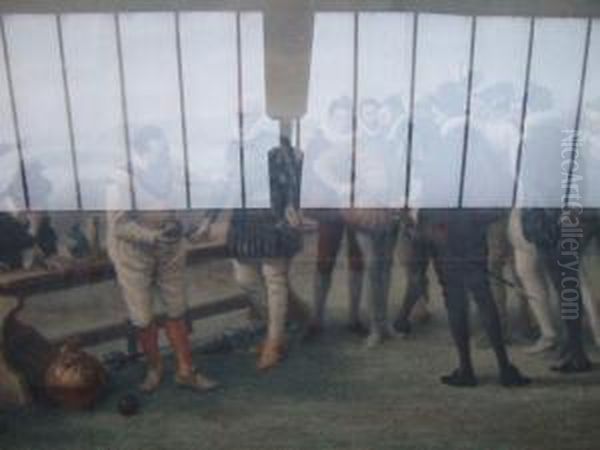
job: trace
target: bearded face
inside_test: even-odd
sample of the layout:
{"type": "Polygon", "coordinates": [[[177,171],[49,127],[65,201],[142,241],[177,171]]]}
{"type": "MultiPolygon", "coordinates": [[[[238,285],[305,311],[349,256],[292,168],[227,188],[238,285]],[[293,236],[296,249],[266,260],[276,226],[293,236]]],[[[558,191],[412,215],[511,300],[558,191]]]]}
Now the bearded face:
{"type": "Polygon", "coordinates": [[[381,106],[376,100],[368,100],[362,103],[359,111],[360,125],[367,134],[372,135],[378,134],[382,130],[381,111],[381,106]]]}

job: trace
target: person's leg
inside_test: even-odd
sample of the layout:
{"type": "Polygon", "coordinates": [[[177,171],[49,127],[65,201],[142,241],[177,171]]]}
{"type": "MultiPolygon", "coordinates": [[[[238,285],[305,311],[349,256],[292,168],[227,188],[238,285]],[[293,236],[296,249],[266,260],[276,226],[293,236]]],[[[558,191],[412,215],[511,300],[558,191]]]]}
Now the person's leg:
{"type": "Polygon", "coordinates": [[[515,265],[520,282],[523,286],[528,298],[529,305],[540,330],[540,336],[537,342],[527,350],[530,353],[536,353],[546,351],[553,348],[557,345],[558,337],[556,328],[552,319],[552,312],[548,300],[549,294],[544,275],[542,262],[537,251],[532,249],[533,253],[520,249],[515,251],[515,265]]]}
{"type": "Polygon", "coordinates": [[[141,391],[149,393],[157,389],[161,382],[164,372],[164,366],[160,352],[158,338],[158,328],[155,323],[151,323],[143,327],[138,328],[137,336],[140,347],[146,359],[147,365],[147,369],[145,377],[139,387],[141,391]]]}
{"type": "Polygon", "coordinates": [[[511,331],[507,303],[506,286],[502,281],[504,269],[509,260],[510,254],[510,244],[508,240],[507,232],[508,222],[505,217],[493,223],[489,226],[487,235],[488,257],[488,270],[490,273],[489,282],[492,298],[496,304],[502,328],[502,332],[505,342],[510,342],[510,337],[511,331]]]}
{"type": "MultiPolygon", "coordinates": [[[[560,314],[567,332],[567,339],[561,361],[551,369],[566,373],[582,372],[591,370],[591,363],[584,349],[582,335],[582,324],[583,306],[581,296],[579,268],[579,255],[569,251],[562,251],[558,248],[547,253],[545,260],[552,282],[558,293],[560,305],[560,314]]],[[[568,240],[574,240],[578,242],[577,249],[581,248],[581,238],[569,236],[568,240]]]]}
{"type": "Polygon", "coordinates": [[[165,323],[165,329],[167,337],[175,355],[177,366],[175,379],[178,385],[198,390],[205,390],[215,388],[217,383],[197,371],[193,362],[191,345],[187,323],[184,318],[187,308],[187,304],[185,296],[185,251],[182,245],[166,247],[160,254],[157,269],[157,283],[162,299],[166,306],[168,318],[165,323]]]}
{"type": "Polygon", "coordinates": [[[363,256],[357,238],[355,231],[348,227],[346,235],[347,237],[347,256],[349,268],[348,272],[349,308],[349,317],[348,324],[351,331],[360,334],[364,334],[368,332],[365,326],[361,323],[360,316],[360,307],[363,289],[364,271],[364,265],[363,256]]]}
{"type": "Polygon", "coordinates": [[[427,278],[427,270],[432,253],[430,248],[430,244],[424,236],[415,236],[409,243],[410,247],[406,264],[407,287],[404,296],[400,310],[394,322],[395,330],[401,333],[410,333],[411,327],[409,319],[414,307],[427,292],[428,283],[427,278]]]}
{"type": "Polygon", "coordinates": [[[237,283],[240,288],[248,298],[250,303],[250,319],[254,327],[266,325],[268,314],[263,285],[260,278],[259,269],[260,262],[247,259],[232,259],[234,277],[237,283]]]}
{"type": "MultiPolygon", "coordinates": [[[[402,262],[407,270],[415,258],[422,258],[419,264],[424,264],[423,275],[417,279],[420,284],[418,288],[422,293],[407,317],[410,324],[426,323],[431,317],[431,313],[429,309],[430,302],[429,289],[429,280],[427,276],[427,269],[432,255],[427,252],[427,245],[424,252],[419,246],[419,241],[423,239],[419,231],[418,216],[418,210],[413,209],[402,214],[399,229],[399,243],[396,247],[396,259],[402,262]]],[[[408,269],[405,275],[408,281],[411,276],[408,269]]]]}
{"type": "Polygon", "coordinates": [[[257,364],[258,370],[264,370],[269,369],[277,365],[284,356],[286,344],[285,331],[286,314],[288,305],[289,285],[288,273],[289,269],[289,260],[286,258],[265,258],[262,263],[262,272],[265,282],[267,294],[268,312],[268,316],[267,337],[262,347],[260,356],[257,364]]]}
{"type": "MultiPolygon", "coordinates": [[[[595,345],[600,348],[600,307],[597,302],[592,291],[591,292],[590,286],[592,275],[590,267],[591,263],[589,256],[582,262],[580,276],[580,284],[582,299],[585,311],[590,327],[595,345]]],[[[591,236],[587,240],[585,245],[580,252],[583,254],[588,253],[592,247],[595,251],[597,247],[597,241],[591,236]]]]}
{"type": "Polygon", "coordinates": [[[390,289],[392,272],[394,251],[398,235],[398,227],[394,224],[389,224],[377,245],[377,252],[381,255],[379,265],[382,276],[381,299],[382,314],[384,327],[387,336],[392,337],[395,333],[393,328],[390,324],[388,318],[388,313],[389,293],[390,289]]]}
{"type": "Polygon", "coordinates": [[[466,387],[477,386],[477,381],[473,369],[470,348],[470,338],[469,315],[467,294],[462,272],[464,268],[459,262],[464,256],[464,252],[459,251],[463,241],[450,233],[453,217],[446,211],[425,212],[421,216],[421,226],[423,235],[430,242],[434,268],[440,284],[447,312],[451,335],[457,352],[458,360],[458,368],[447,375],[441,377],[440,382],[452,386],[466,387]]]}
{"type": "Polygon", "coordinates": [[[378,297],[380,296],[382,282],[380,273],[377,266],[377,258],[375,246],[375,239],[372,233],[361,232],[357,232],[357,241],[359,244],[363,255],[366,272],[369,278],[368,304],[369,308],[369,335],[367,339],[367,347],[375,346],[383,341],[385,332],[382,322],[382,312],[378,297]]]}
{"type": "Polygon", "coordinates": [[[587,269],[584,264],[580,277],[581,283],[581,293],[586,315],[587,315],[594,342],[596,347],[600,348],[600,308],[589,286],[591,278],[588,267],[587,269]]]}
{"type": "Polygon", "coordinates": [[[527,338],[533,336],[537,333],[537,326],[531,312],[528,298],[518,275],[518,272],[516,268],[514,253],[514,249],[511,248],[511,254],[509,260],[509,266],[515,287],[515,295],[517,296],[518,314],[520,328],[522,336],[527,338]]]}
{"type": "Polygon", "coordinates": [[[152,392],[158,388],[163,378],[164,367],[159,348],[159,331],[153,317],[152,304],[153,300],[152,289],[153,258],[148,254],[138,251],[130,244],[118,242],[117,247],[111,254],[117,276],[117,280],[126,306],[128,310],[129,319],[137,331],[137,338],[142,352],[146,360],[147,368],[145,377],[139,387],[144,392],[152,392]]]}
{"type": "Polygon", "coordinates": [[[525,291],[534,316],[539,327],[541,336],[537,342],[526,351],[533,353],[546,351],[555,347],[558,339],[556,328],[552,319],[552,314],[548,301],[549,294],[544,274],[544,268],[541,256],[535,245],[527,241],[522,232],[521,214],[520,210],[512,210],[509,227],[509,235],[514,251],[514,259],[519,281],[525,291]]]}
{"type": "Polygon", "coordinates": [[[427,323],[431,318],[431,313],[429,309],[430,303],[428,273],[426,269],[425,275],[421,280],[422,285],[421,289],[423,293],[419,300],[415,304],[409,316],[409,321],[411,325],[427,323]]]}
{"type": "Polygon", "coordinates": [[[473,369],[470,348],[470,332],[467,294],[460,271],[454,266],[454,262],[439,260],[437,256],[434,263],[442,288],[451,334],[457,351],[459,367],[451,373],[440,378],[442,383],[453,386],[466,387],[477,386],[477,380],[473,369]]]}
{"type": "Polygon", "coordinates": [[[336,260],[342,241],[344,230],[344,225],[342,219],[338,217],[332,217],[318,223],[318,233],[317,256],[316,270],[313,289],[314,307],[313,316],[311,326],[311,332],[318,333],[323,326],[325,305],[331,285],[332,276],[336,260]]]}
{"type": "Polygon", "coordinates": [[[372,347],[378,344],[391,335],[391,330],[388,323],[387,314],[387,299],[389,292],[393,252],[397,228],[389,226],[382,230],[367,232],[361,231],[356,234],[363,253],[367,273],[369,277],[370,331],[367,340],[367,347],[372,347]]]}
{"type": "Polygon", "coordinates": [[[495,354],[499,370],[500,383],[505,386],[516,386],[525,385],[530,383],[529,379],[521,375],[517,368],[511,364],[504,344],[501,323],[496,305],[492,296],[488,281],[487,274],[476,265],[464,271],[467,285],[478,307],[480,317],[485,331],[495,354]]]}

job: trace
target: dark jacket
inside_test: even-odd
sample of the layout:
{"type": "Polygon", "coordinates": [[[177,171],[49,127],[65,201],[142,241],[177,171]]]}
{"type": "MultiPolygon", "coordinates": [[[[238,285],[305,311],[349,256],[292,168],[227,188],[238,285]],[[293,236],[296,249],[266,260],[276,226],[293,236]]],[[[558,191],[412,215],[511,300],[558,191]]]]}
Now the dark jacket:
{"type": "Polygon", "coordinates": [[[34,238],[29,233],[26,226],[18,221],[8,213],[0,213],[0,263],[12,269],[22,268],[22,252],[34,245],[34,238]]]}
{"type": "Polygon", "coordinates": [[[302,153],[288,144],[284,144],[269,150],[268,157],[270,196],[270,209],[239,209],[234,211],[227,241],[229,250],[232,256],[239,258],[290,257],[299,251],[302,245],[301,232],[290,225],[286,220],[285,211],[288,205],[292,205],[298,211],[300,202],[300,188],[302,168],[302,153]]]}

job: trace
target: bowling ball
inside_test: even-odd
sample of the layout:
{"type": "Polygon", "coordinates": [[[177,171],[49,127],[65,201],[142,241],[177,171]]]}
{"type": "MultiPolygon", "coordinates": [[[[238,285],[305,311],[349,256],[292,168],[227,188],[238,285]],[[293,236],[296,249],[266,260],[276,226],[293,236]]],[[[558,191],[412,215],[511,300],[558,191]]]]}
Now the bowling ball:
{"type": "Polygon", "coordinates": [[[118,410],[120,414],[126,417],[133,416],[139,412],[140,404],[138,399],[136,395],[129,393],[124,395],[119,399],[118,406],[118,410]]]}

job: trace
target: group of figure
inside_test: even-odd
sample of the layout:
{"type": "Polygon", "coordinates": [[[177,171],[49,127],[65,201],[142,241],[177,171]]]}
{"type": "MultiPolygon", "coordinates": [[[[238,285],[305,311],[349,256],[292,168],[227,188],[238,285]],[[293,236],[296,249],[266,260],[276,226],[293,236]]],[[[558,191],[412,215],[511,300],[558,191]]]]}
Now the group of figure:
{"type": "MultiPolygon", "coordinates": [[[[323,208],[301,211],[300,204],[313,204],[313,198],[328,199],[325,203],[335,205],[352,192],[351,179],[346,176],[340,156],[347,152],[352,104],[340,98],[329,107],[329,128],[318,131],[303,152],[291,145],[291,126],[281,123],[279,143],[269,150],[261,149],[268,165],[269,209],[233,209],[227,239],[235,279],[251,301],[253,317],[267,323],[265,339],[259,347],[258,370],[270,369],[280,363],[286,354],[286,320],[303,307],[291,288],[289,274],[292,258],[302,249],[302,216],[312,214],[317,223],[317,256],[313,295],[314,306],[307,331],[310,338],[323,332],[325,308],[336,260],[345,236],[347,244],[350,307],[349,329],[367,334],[366,345],[371,348],[400,333],[410,332],[410,312],[428,292],[427,270],[431,261],[440,284],[459,361],[458,368],[440,379],[443,383],[455,386],[475,386],[477,382],[471,359],[468,298],[473,297],[498,364],[500,384],[515,387],[531,382],[510,362],[505,343],[507,325],[505,281],[501,272],[507,263],[515,267],[519,288],[537,320],[541,336],[533,349],[541,351],[556,347],[559,338],[548,303],[549,291],[572,291],[571,314],[561,314],[567,334],[558,371],[577,372],[591,369],[582,341],[583,312],[580,273],[560,237],[567,235],[572,249],[582,252],[600,231],[600,217],[590,211],[523,209],[409,209],[388,206],[397,195],[395,177],[406,166],[396,149],[406,129],[396,117],[405,113],[400,101],[391,97],[385,106],[371,99],[360,104],[363,132],[356,161],[369,169],[362,188],[368,208],[323,208]],[[398,245],[409,252],[405,264],[408,284],[398,316],[392,320],[387,311],[395,249],[398,245]],[[369,323],[365,326],[359,317],[364,278],[369,280],[369,323]],[[387,126],[381,126],[379,112],[388,111],[387,126]],[[581,233],[567,232],[581,227],[581,233]],[[545,273],[552,284],[546,285],[545,273]]],[[[185,271],[185,243],[202,241],[217,217],[214,213],[189,227],[175,208],[177,189],[167,141],[160,127],[142,127],[132,138],[131,164],[115,176],[107,192],[107,249],[115,267],[122,294],[149,368],[140,388],[149,393],[159,387],[165,371],[159,345],[159,325],[152,305],[157,291],[167,309],[164,329],[176,357],[176,384],[197,390],[213,389],[218,384],[195,368],[186,320],[185,271]],[[135,202],[144,208],[113,207],[129,196],[134,184],[135,202]]],[[[16,247],[41,249],[48,255],[56,254],[56,238],[44,232],[44,220],[25,221],[2,214],[0,226],[27,238],[21,242],[2,231],[2,264],[14,269],[24,262],[8,258],[16,247]]],[[[430,146],[443,146],[445,137],[464,127],[460,114],[447,109],[453,102],[429,103],[427,127],[421,130],[430,146]]],[[[444,178],[444,157],[429,163],[431,179],[416,180],[414,197],[430,195],[444,178]]],[[[586,308],[596,339],[600,343],[600,321],[589,292],[583,292],[586,308]]],[[[497,171],[503,164],[487,164],[497,171]]],[[[419,105],[414,114],[423,114],[419,105]]]]}
{"type": "MultiPolygon", "coordinates": [[[[521,270],[532,264],[541,271],[546,271],[557,291],[565,288],[560,267],[571,267],[560,247],[559,236],[567,220],[580,221],[586,230],[577,240],[583,250],[595,231],[598,219],[592,214],[579,217],[572,211],[519,210],[465,209],[433,209],[411,210],[386,208],[364,209],[322,209],[315,215],[318,225],[317,257],[314,290],[314,308],[307,333],[312,338],[322,332],[325,305],[337,256],[346,235],[349,265],[350,329],[367,332],[366,346],[372,347],[408,329],[408,319],[415,304],[427,291],[427,266],[432,262],[441,286],[459,362],[458,368],[441,379],[443,383],[455,386],[475,386],[477,382],[471,359],[468,299],[471,295],[479,309],[483,325],[497,359],[500,383],[505,386],[525,385],[530,382],[511,362],[506,350],[502,321],[490,286],[503,276],[492,265],[512,260],[491,244],[499,232],[513,249],[519,249],[519,239],[531,246],[536,260],[514,259],[521,270]],[[410,251],[408,262],[408,286],[400,313],[393,322],[388,315],[388,300],[394,255],[399,238],[410,251]],[[369,323],[365,328],[360,318],[360,301],[365,274],[369,281],[369,323]],[[492,260],[488,255],[491,248],[501,254],[492,260]]],[[[187,230],[169,208],[168,189],[169,181],[161,155],[168,147],[159,129],[146,127],[137,135],[136,148],[144,154],[144,162],[134,168],[136,179],[147,179],[147,185],[139,181],[136,193],[147,196],[144,204],[156,204],[150,211],[113,211],[109,213],[108,245],[132,322],[138,328],[141,346],[150,367],[141,388],[150,391],[159,386],[164,369],[158,348],[158,330],[152,311],[152,290],[157,287],[167,307],[166,331],[177,358],[177,384],[202,390],[217,386],[214,381],[196,371],[192,363],[189,339],[183,317],[185,310],[184,285],[184,240],[198,240],[207,232],[214,217],[187,230]]],[[[265,370],[280,364],[286,353],[286,322],[291,312],[298,311],[298,300],[290,285],[289,272],[292,259],[302,246],[300,198],[303,154],[291,145],[289,128],[282,131],[280,143],[267,153],[271,207],[267,209],[235,209],[231,215],[227,244],[234,263],[234,277],[251,301],[254,318],[267,323],[265,339],[259,347],[258,370],[265,370]]],[[[559,370],[566,372],[588,371],[590,364],[583,348],[581,314],[564,318],[567,335],[559,370]]],[[[547,349],[547,291],[531,291],[526,283],[542,283],[541,274],[521,273],[521,278],[542,333],[538,348],[547,349]]],[[[117,197],[125,195],[129,179],[126,172],[115,193],[117,197]]],[[[576,302],[581,302],[578,282],[569,288],[577,290],[576,302]]]]}
{"type": "MultiPolygon", "coordinates": [[[[532,247],[536,269],[547,272],[557,293],[565,289],[563,269],[572,265],[560,244],[561,229],[576,221],[585,229],[581,236],[571,235],[583,251],[598,226],[595,214],[577,216],[574,211],[467,209],[424,209],[416,211],[387,208],[365,209],[322,209],[315,215],[318,225],[317,259],[314,289],[314,308],[308,331],[311,338],[322,332],[325,303],[331,284],[335,262],[345,234],[349,260],[350,328],[358,332],[366,327],[368,348],[407,330],[408,317],[414,305],[427,292],[427,267],[431,261],[441,286],[459,362],[458,369],[441,378],[443,383],[456,386],[475,386],[477,382],[471,359],[468,299],[471,295],[479,310],[483,325],[497,359],[500,383],[506,386],[524,385],[530,382],[511,362],[506,350],[502,323],[490,285],[503,275],[493,271],[492,265],[511,260],[505,255],[490,259],[491,240],[500,238],[492,232],[497,227],[516,251],[524,241],[532,247]],[[399,238],[412,254],[408,264],[408,286],[399,316],[392,322],[388,313],[388,300],[394,255],[399,238]],[[365,327],[361,322],[359,304],[365,275],[369,281],[369,324],[365,327]]],[[[189,339],[183,317],[185,310],[184,281],[184,240],[199,240],[210,226],[210,219],[187,230],[169,208],[168,187],[170,183],[161,156],[166,150],[166,141],[158,128],[145,128],[137,135],[136,148],[144,154],[144,163],[133,167],[138,183],[136,194],[147,196],[144,205],[155,203],[155,208],[147,210],[109,211],[108,245],[132,322],[138,329],[142,349],[150,365],[142,389],[152,390],[159,386],[164,371],[158,348],[158,330],[152,310],[152,290],[157,287],[167,307],[166,331],[176,355],[178,384],[203,390],[214,387],[216,383],[196,371],[192,363],[189,339]]],[[[263,343],[259,346],[258,369],[265,370],[280,364],[286,352],[286,320],[299,302],[290,286],[289,272],[292,259],[302,246],[300,198],[303,155],[290,144],[289,129],[282,133],[281,142],[267,153],[271,207],[267,209],[234,209],[226,242],[234,263],[234,276],[251,301],[255,317],[266,321],[267,329],[263,343]]],[[[557,369],[566,372],[586,371],[591,367],[582,343],[582,306],[578,314],[564,318],[567,334],[562,360],[557,369]]],[[[527,283],[545,283],[540,274],[520,272],[521,279],[542,333],[538,346],[543,347],[549,338],[544,320],[548,319],[547,292],[528,289],[527,283]]],[[[127,173],[114,191],[116,197],[124,195],[129,187],[127,173]]],[[[567,287],[576,290],[575,301],[581,303],[580,285],[578,281],[567,287]]],[[[524,261],[517,256],[515,260],[519,270],[526,268],[533,260],[524,261]]]]}

